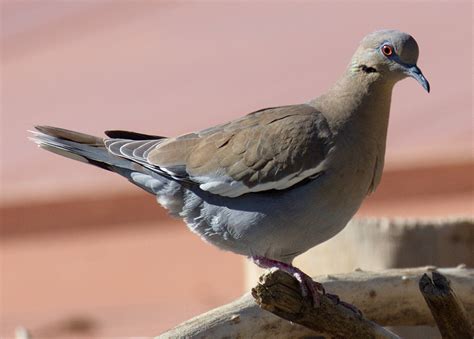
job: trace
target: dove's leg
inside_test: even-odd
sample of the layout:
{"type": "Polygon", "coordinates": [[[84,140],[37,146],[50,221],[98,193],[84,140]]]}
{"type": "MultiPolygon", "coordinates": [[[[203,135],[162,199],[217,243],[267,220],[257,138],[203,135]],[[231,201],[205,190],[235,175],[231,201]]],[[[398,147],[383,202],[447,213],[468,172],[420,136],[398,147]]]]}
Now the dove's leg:
{"type": "Polygon", "coordinates": [[[311,295],[315,306],[320,305],[320,294],[324,294],[336,304],[339,304],[349,309],[358,315],[362,315],[362,313],[358,308],[351,304],[341,301],[337,295],[326,293],[324,288],[321,283],[316,282],[308,275],[297,268],[289,264],[259,256],[252,256],[251,259],[258,266],[266,269],[275,267],[288,273],[294,277],[299,282],[303,296],[311,295]]]}
{"type": "Polygon", "coordinates": [[[321,283],[316,282],[308,275],[299,269],[289,264],[285,263],[275,260],[259,256],[252,256],[251,258],[254,263],[260,267],[268,269],[271,268],[277,268],[282,270],[293,276],[299,283],[302,291],[303,296],[311,295],[315,306],[318,306],[320,303],[320,294],[325,294],[324,288],[321,283]]]}

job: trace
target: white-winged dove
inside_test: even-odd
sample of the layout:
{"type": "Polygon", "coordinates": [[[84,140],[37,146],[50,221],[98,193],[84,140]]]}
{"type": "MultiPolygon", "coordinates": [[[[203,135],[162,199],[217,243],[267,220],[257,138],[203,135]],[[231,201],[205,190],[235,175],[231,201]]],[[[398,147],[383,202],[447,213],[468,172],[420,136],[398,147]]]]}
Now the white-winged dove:
{"type": "Polygon", "coordinates": [[[371,33],[363,39],[344,74],[329,91],[307,103],[259,110],[231,122],[197,132],[171,138],[121,131],[106,131],[107,139],[53,127],[37,126],[32,139],[44,149],[118,173],[145,190],[157,196],[158,202],[173,215],[183,218],[190,229],[215,246],[247,256],[262,267],[278,267],[294,275],[300,282],[303,292],[311,292],[317,302],[317,292],[322,287],[292,265],[293,258],[332,237],[344,228],[368,194],[375,190],[380,180],[383,167],[391,95],[394,84],[405,77],[413,77],[429,92],[429,84],[416,64],[418,57],[418,43],[409,35],[393,29],[371,33]]]}

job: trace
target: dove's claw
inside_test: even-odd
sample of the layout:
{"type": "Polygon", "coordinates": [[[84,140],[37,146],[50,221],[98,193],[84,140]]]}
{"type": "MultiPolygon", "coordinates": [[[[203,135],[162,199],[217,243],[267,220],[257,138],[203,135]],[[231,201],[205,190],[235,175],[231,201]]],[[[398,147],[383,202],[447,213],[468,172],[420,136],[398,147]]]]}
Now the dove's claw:
{"type": "Polygon", "coordinates": [[[325,293],[324,287],[320,283],[313,281],[311,277],[299,269],[289,264],[275,260],[263,257],[258,256],[254,256],[251,258],[259,267],[266,268],[277,268],[282,270],[293,276],[299,283],[301,290],[303,296],[311,296],[315,307],[320,306],[320,295],[325,293]]]}
{"type": "Polygon", "coordinates": [[[336,305],[340,305],[350,310],[359,316],[361,316],[363,315],[361,311],[355,306],[351,304],[340,300],[340,298],[336,295],[327,293],[326,296],[332,300],[336,305]]]}

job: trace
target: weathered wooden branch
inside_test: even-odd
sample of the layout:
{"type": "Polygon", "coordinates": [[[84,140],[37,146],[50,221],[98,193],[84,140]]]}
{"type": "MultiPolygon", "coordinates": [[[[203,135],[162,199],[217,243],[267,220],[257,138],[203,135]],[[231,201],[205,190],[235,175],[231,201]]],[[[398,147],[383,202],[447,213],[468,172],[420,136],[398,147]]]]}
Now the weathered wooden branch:
{"type": "MultiPolygon", "coordinates": [[[[363,313],[366,318],[383,326],[420,325],[435,325],[432,315],[419,290],[418,283],[421,276],[425,273],[434,271],[434,267],[424,267],[407,269],[395,269],[378,272],[357,271],[346,274],[316,277],[315,280],[321,282],[328,293],[337,294],[341,299],[358,307],[363,313]]],[[[248,293],[233,302],[205,313],[183,323],[157,338],[184,337],[233,338],[240,337],[263,338],[267,337],[278,338],[313,336],[315,332],[300,325],[289,322],[259,308],[251,295],[248,293]]],[[[451,286],[462,301],[471,323],[474,319],[474,269],[468,269],[461,266],[457,268],[448,268],[436,269],[451,281],[451,286]]]]}
{"type": "Polygon", "coordinates": [[[280,270],[271,270],[260,277],[258,285],[252,289],[252,293],[257,303],[261,308],[289,321],[302,325],[314,331],[314,335],[320,335],[326,338],[352,338],[356,339],[375,338],[399,338],[398,336],[369,320],[340,303],[336,304],[335,300],[330,298],[329,295],[321,295],[319,305],[314,308],[311,296],[302,297],[301,289],[296,279],[287,273],[280,270]]]}
{"type": "MultiPolygon", "coordinates": [[[[436,322],[443,339],[469,339],[474,337],[474,329],[467,313],[462,303],[456,295],[451,287],[448,278],[435,271],[432,274],[432,279],[425,273],[419,281],[419,288],[436,322]]],[[[474,286],[472,292],[474,294],[474,286]]]]}

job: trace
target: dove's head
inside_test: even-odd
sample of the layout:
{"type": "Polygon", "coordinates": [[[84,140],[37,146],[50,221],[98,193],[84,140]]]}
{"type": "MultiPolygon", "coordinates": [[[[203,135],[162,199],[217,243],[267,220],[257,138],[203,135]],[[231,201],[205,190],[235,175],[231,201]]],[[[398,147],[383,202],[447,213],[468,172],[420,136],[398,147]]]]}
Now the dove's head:
{"type": "Polygon", "coordinates": [[[406,77],[411,77],[417,80],[427,92],[431,90],[428,82],[416,64],[418,59],[419,51],[418,46],[414,38],[408,34],[395,30],[381,30],[370,34],[365,37],[354,55],[351,62],[351,71],[360,73],[372,80],[383,80],[394,83],[406,77]]]}

